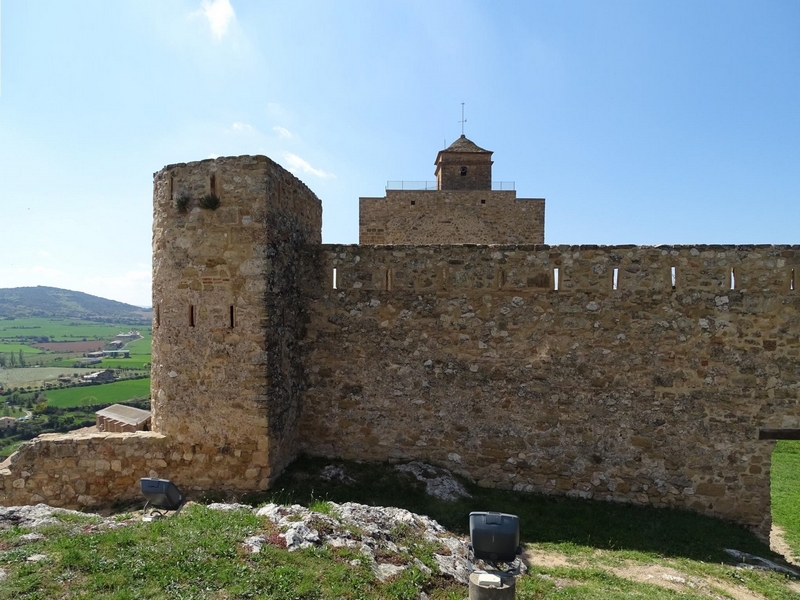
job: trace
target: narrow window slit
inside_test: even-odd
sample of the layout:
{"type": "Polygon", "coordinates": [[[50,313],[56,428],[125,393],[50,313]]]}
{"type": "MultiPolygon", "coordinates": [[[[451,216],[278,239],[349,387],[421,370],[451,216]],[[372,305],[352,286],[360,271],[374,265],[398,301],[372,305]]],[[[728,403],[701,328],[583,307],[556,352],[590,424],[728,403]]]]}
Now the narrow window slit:
{"type": "Polygon", "coordinates": [[[557,267],[553,269],[553,273],[554,277],[553,276],[554,286],[554,291],[558,291],[559,289],[559,267],[558,269],[557,267]]]}
{"type": "Polygon", "coordinates": [[[618,290],[619,288],[618,283],[619,285],[619,269],[617,268],[613,268],[612,281],[612,290],[618,290]]]}
{"type": "Polygon", "coordinates": [[[195,327],[196,323],[196,317],[195,306],[193,305],[189,305],[189,326],[191,327],[195,327]]]}
{"type": "Polygon", "coordinates": [[[338,268],[334,267],[332,273],[332,289],[337,290],[338,288],[338,282],[337,278],[338,274],[337,269],[338,268]]]}
{"type": "Polygon", "coordinates": [[[481,199],[481,204],[484,205],[486,204],[486,200],[485,199],[481,199]]]}
{"type": "Polygon", "coordinates": [[[385,287],[386,291],[392,291],[392,283],[393,285],[392,276],[392,270],[387,268],[385,276],[385,287]]]}
{"type": "Polygon", "coordinates": [[[737,285],[735,269],[731,267],[730,272],[730,290],[736,290],[736,283],[737,285]]]}
{"type": "Polygon", "coordinates": [[[216,185],[216,175],[212,174],[210,178],[210,193],[215,195],[217,194],[216,185]]]}
{"type": "Polygon", "coordinates": [[[168,196],[170,200],[173,200],[174,192],[174,176],[170,176],[169,183],[169,185],[168,196]]]}
{"type": "Polygon", "coordinates": [[[791,269],[790,284],[790,288],[789,286],[790,291],[792,291],[796,290],[796,271],[795,269],[791,269]]]}
{"type": "Polygon", "coordinates": [[[413,207],[414,206],[416,202],[414,201],[416,200],[411,200],[410,203],[413,207]]]}
{"type": "Polygon", "coordinates": [[[155,326],[158,327],[160,326],[160,304],[155,305],[155,326]]]}
{"type": "Polygon", "coordinates": [[[498,277],[499,288],[501,288],[501,289],[505,286],[506,282],[506,275],[505,271],[501,269],[499,272],[498,277]]]}
{"type": "Polygon", "coordinates": [[[677,271],[675,266],[671,266],[671,286],[673,290],[675,290],[677,285],[677,271]]]}
{"type": "Polygon", "coordinates": [[[229,325],[232,330],[235,326],[235,308],[232,304],[229,308],[229,325]]]}

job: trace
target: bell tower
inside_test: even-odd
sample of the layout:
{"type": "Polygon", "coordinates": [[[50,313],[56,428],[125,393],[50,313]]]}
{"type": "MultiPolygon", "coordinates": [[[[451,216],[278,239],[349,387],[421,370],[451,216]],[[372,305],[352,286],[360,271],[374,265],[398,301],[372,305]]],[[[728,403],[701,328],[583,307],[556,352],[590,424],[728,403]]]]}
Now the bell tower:
{"type": "Polygon", "coordinates": [[[436,169],[437,189],[441,191],[456,190],[477,190],[490,191],[492,187],[492,152],[479,147],[463,135],[446,149],[439,152],[435,161],[436,169]]]}

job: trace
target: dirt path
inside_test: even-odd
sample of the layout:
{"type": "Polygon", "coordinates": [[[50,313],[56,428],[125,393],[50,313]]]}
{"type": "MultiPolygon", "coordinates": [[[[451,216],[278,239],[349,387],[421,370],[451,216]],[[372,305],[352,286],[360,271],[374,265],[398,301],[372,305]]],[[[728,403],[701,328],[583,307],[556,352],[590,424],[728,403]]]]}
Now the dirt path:
{"type": "Polygon", "coordinates": [[[777,525],[773,524],[770,535],[770,549],[783,556],[786,561],[794,565],[800,566],[800,557],[795,556],[790,546],[786,542],[784,537],[785,533],[784,529],[777,525]]]}

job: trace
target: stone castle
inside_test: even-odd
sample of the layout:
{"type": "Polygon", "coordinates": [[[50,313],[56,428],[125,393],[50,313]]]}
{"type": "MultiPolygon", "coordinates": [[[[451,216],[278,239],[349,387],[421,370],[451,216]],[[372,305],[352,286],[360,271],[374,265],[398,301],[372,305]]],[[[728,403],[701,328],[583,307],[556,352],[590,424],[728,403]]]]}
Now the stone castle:
{"type": "Polygon", "coordinates": [[[360,199],[360,245],[321,244],[321,201],[299,180],[265,156],[230,157],[168,166],[154,175],[152,432],[43,436],[24,445],[0,471],[0,499],[5,505],[44,502],[60,507],[92,506],[137,496],[140,476],[168,477],[185,489],[265,490],[299,453],[376,461],[424,460],[450,469],[490,487],[694,510],[739,522],[765,538],[770,528],[770,462],[775,438],[796,436],[800,427],[800,294],[797,289],[800,246],[544,246],[544,199],[517,199],[514,190],[492,190],[491,154],[462,137],[436,157],[436,189],[387,189],[386,197],[360,199]]]}

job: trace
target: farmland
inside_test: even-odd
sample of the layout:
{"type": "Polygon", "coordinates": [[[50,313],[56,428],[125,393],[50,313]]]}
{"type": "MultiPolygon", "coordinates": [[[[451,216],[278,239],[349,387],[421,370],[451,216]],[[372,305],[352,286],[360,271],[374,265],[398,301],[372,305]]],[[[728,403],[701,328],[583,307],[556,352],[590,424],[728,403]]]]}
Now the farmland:
{"type": "Polygon", "coordinates": [[[84,374],[81,366],[95,370],[104,368],[146,370],[150,362],[151,327],[122,323],[101,323],[76,319],[21,318],[0,320],[0,385],[7,387],[41,386],[56,381],[57,377],[68,373],[84,374]],[[94,359],[91,365],[85,364],[88,352],[119,349],[120,345],[130,353],[130,357],[94,359]],[[137,331],[140,337],[132,340],[119,336],[132,330],[137,331]],[[32,371],[24,368],[34,366],[49,370],[32,371]]]}
{"type": "Polygon", "coordinates": [[[122,331],[127,331],[131,329],[150,329],[139,325],[131,325],[120,323],[110,324],[74,319],[24,318],[22,319],[7,319],[0,321],[0,341],[20,340],[24,343],[45,342],[40,338],[47,338],[46,342],[55,341],[109,340],[122,331]]]}
{"type": "Polygon", "coordinates": [[[41,387],[45,382],[57,380],[60,377],[71,376],[77,374],[79,376],[97,370],[90,368],[74,368],[68,365],[61,367],[42,367],[10,368],[0,369],[0,387],[9,388],[41,387]]]}
{"type": "Polygon", "coordinates": [[[46,391],[46,402],[48,406],[64,407],[83,406],[99,404],[106,404],[128,400],[134,398],[147,398],[150,394],[150,378],[131,379],[100,385],[89,385],[46,391]]]}

